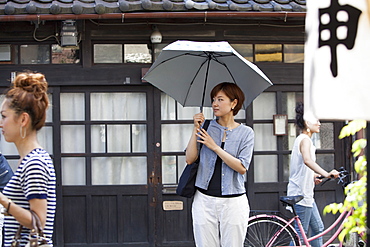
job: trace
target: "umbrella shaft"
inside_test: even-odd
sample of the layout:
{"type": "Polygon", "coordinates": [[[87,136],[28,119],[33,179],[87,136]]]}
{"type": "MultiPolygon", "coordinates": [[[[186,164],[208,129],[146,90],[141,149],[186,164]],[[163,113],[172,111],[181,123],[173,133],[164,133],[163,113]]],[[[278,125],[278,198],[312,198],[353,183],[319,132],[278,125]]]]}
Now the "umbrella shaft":
{"type": "Polygon", "coordinates": [[[201,112],[203,112],[203,108],[205,97],[205,95],[208,79],[209,68],[210,64],[211,58],[210,54],[206,54],[208,55],[207,68],[205,77],[205,81],[203,91],[202,99],[201,112]]]}

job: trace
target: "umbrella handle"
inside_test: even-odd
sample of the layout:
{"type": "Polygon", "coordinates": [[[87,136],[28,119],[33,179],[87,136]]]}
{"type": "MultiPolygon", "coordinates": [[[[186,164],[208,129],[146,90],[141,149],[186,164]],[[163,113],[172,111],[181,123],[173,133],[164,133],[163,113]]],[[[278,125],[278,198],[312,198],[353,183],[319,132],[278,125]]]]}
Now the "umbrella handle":
{"type": "MultiPolygon", "coordinates": [[[[203,106],[200,106],[200,112],[203,113],[203,106]]],[[[201,127],[201,122],[200,121],[198,122],[201,127]]]]}

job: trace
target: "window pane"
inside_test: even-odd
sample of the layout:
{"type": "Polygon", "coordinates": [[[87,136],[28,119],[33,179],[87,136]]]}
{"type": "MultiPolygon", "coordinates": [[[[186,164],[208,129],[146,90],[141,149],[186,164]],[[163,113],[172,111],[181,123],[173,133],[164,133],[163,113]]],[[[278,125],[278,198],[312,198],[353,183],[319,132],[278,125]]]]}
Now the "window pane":
{"type": "Polygon", "coordinates": [[[1,133],[0,144],[0,151],[5,155],[18,155],[18,151],[14,143],[7,142],[2,134],[1,133]]]}
{"type": "Polygon", "coordinates": [[[123,52],[121,44],[95,44],[94,47],[94,63],[122,63],[122,56],[123,56],[122,52],[123,52]]]}
{"type": "Polygon", "coordinates": [[[52,99],[52,95],[50,94],[48,94],[49,104],[49,106],[46,113],[46,121],[47,123],[51,123],[52,121],[52,115],[53,117],[52,112],[53,112],[52,109],[53,103],[52,99]]]}
{"type": "Polygon", "coordinates": [[[287,63],[303,63],[304,61],[304,45],[302,44],[285,44],[284,47],[284,62],[287,63]]]}
{"type": "Polygon", "coordinates": [[[295,109],[297,102],[303,102],[303,93],[301,92],[285,92],[283,93],[282,94],[281,102],[282,104],[282,114],[286,114],[288,115],[288,119],[295,119],[296,115],[295,109]]]}
{"type": "Polygon", "coordinates": [[[160,44],[153,44],[154,50],[154,56],[155,58],[153,59],[157,59],[161,52],[164,47],[168,45],[167,43],[162,43],[160,44]]]}
{"type": "Polygon", "coordinates": [[[19,162],[19,159],[7,159],[8,162],[10,166],[14,173],[16,170],[17,170],[19,162]]]}
{"type": "Polygon", "coordinates": [[[176,120],[176,101],[171,97],[164,93],[161,93],[161,120],[176,120]]]}
{"type": "Polygon", "coordinates": [[[91,128],[91,152],[94,153],[105,153],[106,151],[106,125],[92,125],[91,128]]]}
{"type": "Polygon", "coordinates": [[[280,44],[256,44],[255,47],[255,61],[258,62],[282,62],[282,45],[280,44]]]}
{"type": "MultiPolygon", "coordinates": [[[[200,107],[184,107],[180,104],[176,102],[173,98],[168,95],[162,92],[161,97],[161,119],[164,120],[192,120],[195,114],[200,112],[200,107]],[[176,116],[176,105],[177,107],[177,119],[176,116]]],[[[213,117],[213,111],[211,107],[205,107],[204,106],[203,111],[204,114],[207,119],[212,119],[213,117]]]]}
{"type": "Polygon", "coordinates": [[[20,50],[21,60],[21,64],[50,64],[50,46],[48,45],[21,45],[20,50]]]}
{"type": "Polygon", "coordinates": [[[124,62],[127,63],[151,63],[152,59],[151,54],[147,46],[147,44],[125,44],[124,47],[124,62]]]}
{"type": "MultiPolygon", "coordinates": [[[[193,119],[193,116],[198,113],[200,112],[200,107],[183,107],[181,104],[177,103],[178,111],[178,120],[189,120],[193,119]]],[[[206,111],[208,114],[209,110],[209,107],[206,108],[208,108],[207,111],[205,106],[204,108],[204,112],[206,119],[206,111]]],[[[212,112],[212,109],[211,110],[212,112]]]]}
{"type": "Polygon", "coordinates": [[[288,126],[288,135],[286,135],[282,136],[283,148],[285,150],[292,150],[294,142],[296,138],[297,134],[297,129],[294,123],[289,123],[288,126]]]}
{"type": "MultiPolygon", "coordinates": [[[[194,115],[200,112],[200,107],[183,107],[181,104],[177,103],[178,109],[178,120],[192,120],[194,115]]],[[[203,113],[206,119],[212,119],[213,117],[213,111],[211,107],[203,107],[203,113]]]]}
{"type": "Polygon", "coordinates": [[[85,126],[81,125],[62,125],[61,128],[61,152],[64,153],[85,153],[85,126]]]}
{"type": "Polygon", "coordinates": [[[50,154],[53,154],[53,128],[50,126],[44,126],[44,127],[40,129],[37,133],[37,137],[41,146],[50,154]]]}
{"type": "Polygon", "coordinates": [[[161,128],[162,138],[162,152],[180,152],[184,151],[187,145],[191,135],[193,128],[193,124],[162,124],[161,128]]]}
{"type": "Polygon", "coordinates": [[[91,103],[90,107],[91,111],[91,120],[146,120],[146,93],[91,93],[91,103]]]}
{"type": "MultiPolygon", "coordinates": [[[[313,143],[317,149],[334,149],[334,129],[333,123],[322,123],[320,129],[320,133],[315,133],[313,134],[311,140],[312,138],[313,143]]],[[[295,124],[291,123],[289,124],[288,125],[288,135],[284,136],[283,137],[283,146],[284,150],[292,150],[295,139],[297,135],[297,131],[299,135],[299,131],[295,125],[295,124]]]]}
{"type": "Polygon", "coordinates": [[[81,121],[85,120],[85,102],[84,93],[61,93],[60,96],[60,103],[61,121],[81,121]]]}
{"type": "Polygon", "coordinates": [[[61,159],[62,163],[62,184],[65,185],[85,185],[86,183],[86,171],[85,158],[81,157],[65,157],[61,159]]]}
{"type": "Polygon", "coordinates": [[[232,47],[242,56],[246,59],[252,62],[253,62],[253,45],[251,44],[231,44],[232,47]]]}
{"type": "Polygon", "coordinates": [[[274,92],[267,92],[261,94],[254,100],[253,105],[253,116],[255,120],[271,120],[273,119],[273,115],[276,114],[276,97],[274,92]]]}
{"type": "Polygon", "coordinates": [[[292,156],[288,155],[283,155],[283,180],[284,182],[288,182],[289,181],[290,171],[290,157],[292,156]]]}
{"type": "Polygon", "coordinates": [[[254,155],[254,178],[256,183],[259,183],[278,182],[278,169],[277,156],[275,155],[254,155]]]}
{"type": "Polygon", "coordinates": [[[186,157],[183,155],[179,155],[178,157],[177,155],[178,162],[176,165],[176,156],[162,156],[162,180],[163,184],[177,184],[180,177],[186,165],[186,157]],[[177,164],[177,168],[176,170],[176,166],[177,164]]]}
{"type": "Polygon", "coordinates": [[[147,184],[147,161],[146,157],[93,157],[92,160],[92,185],[119,185],[142,184],[147,184]]]}
{"type": "Polygon", "coordinates": [[[317,149],[334,149],[334,128],[333,123],[321,123],[320,132],[318,133],[314,133],[312,136],[312,138],[313,142],[317,149]]]}
{"type": "Polygon", "coordinates": [[[165,184],[175,184],[177,183],[176,178],[177,180],[176,173],[176,166],[177,168],[176,160],[176,156],[162,156],[162,183],[165,184]]]}
{"type": "Polygon", "coordinates": [[[233,117],[236,119],[244,120],[241,122],[245,122],[246,117],[246,113],[244,109],[240,109],[237,115],[233,117]]]}
{"type": "Polygon", "coordinates": [[[107,127],[107,131],[108,145],[107,145],[109,154],[110,153],[123,152],[130,152],[130,144],[131,140],[130,129],[130,125],[108,125],[107,127]]]}
{"type": "Polygon", "coordinates": [[[185,168],[186,164],[187,166],[186,162],[186,158],[185,155],[180,155],[182,156],[178,156],[178,163],[177,178],[177,184],[178,182],[178,181],[182,173],[185,168]]]}
{"type": "Polygon", "coordinates": [[[53,45],[52,46],[52,63],[55,64],[76,64],[80,62],[80,57],[79,48],[77,47],[72,48],[68,47],[62,47],[56,44],[55,44],[53,45]]]}
{"type": "Polygon", "coordinates": [[[0,45],[0,62],[11,61],[11,45],[0,45]]]}
{"type": "Polygon", "coordinates": [[[275,135],[273,135],[273,125],[271,124],[255,124],[254,123],[253,128],[255,132],[255,141],[254,150],[257,151],[273,151],[277,150],[277,140],[275,135]]]}
{"type": "Polygon", "coordinates": [[[147,152],[147,126],[143,124],[144,125],[132,125],[132,150],[133,148],[132,152],[147,152]]]}
{"type": "Polygon", "coordinates": [[[333,169],[334,169],[334,164],[335,157],[334,159],[334,154],[316,154],[316,162],[325,170],[329,172],[330,171],[333,169]]]}

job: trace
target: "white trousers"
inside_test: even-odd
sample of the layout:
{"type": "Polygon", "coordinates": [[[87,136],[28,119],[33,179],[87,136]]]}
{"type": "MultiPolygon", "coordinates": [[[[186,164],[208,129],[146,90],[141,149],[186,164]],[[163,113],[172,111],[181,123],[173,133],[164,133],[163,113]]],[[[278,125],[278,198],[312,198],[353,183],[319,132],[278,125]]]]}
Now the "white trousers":
{"type": "Polygon", "coordinates": [[[195,243],[197,247],[243,247],[248,225],[248,220],[250,209],[248,199],[246,195],[242,195],[237,197],[223,198],[225,197],[214,197],[206,195],[196,190],[192,206],[193,227],[195,243]]]}

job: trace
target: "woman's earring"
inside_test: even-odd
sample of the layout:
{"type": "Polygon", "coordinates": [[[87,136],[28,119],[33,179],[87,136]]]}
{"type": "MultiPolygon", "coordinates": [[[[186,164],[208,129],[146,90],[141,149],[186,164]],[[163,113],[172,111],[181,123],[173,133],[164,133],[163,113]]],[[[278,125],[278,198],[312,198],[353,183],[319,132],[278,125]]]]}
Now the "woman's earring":
{"type": "Polygon", "coordinates": [[[310,130],[311,129],[307,128],[307,132],[310,132],[310,130]]]}
{"type": "Polygon", "coordinates": [[[20,135],[23,140],[26,136],[26,129],[25,127],[24,136],[23,134],[23,130],[22,132],[23,127],[21,125],[20,130],[20,135]]]}

